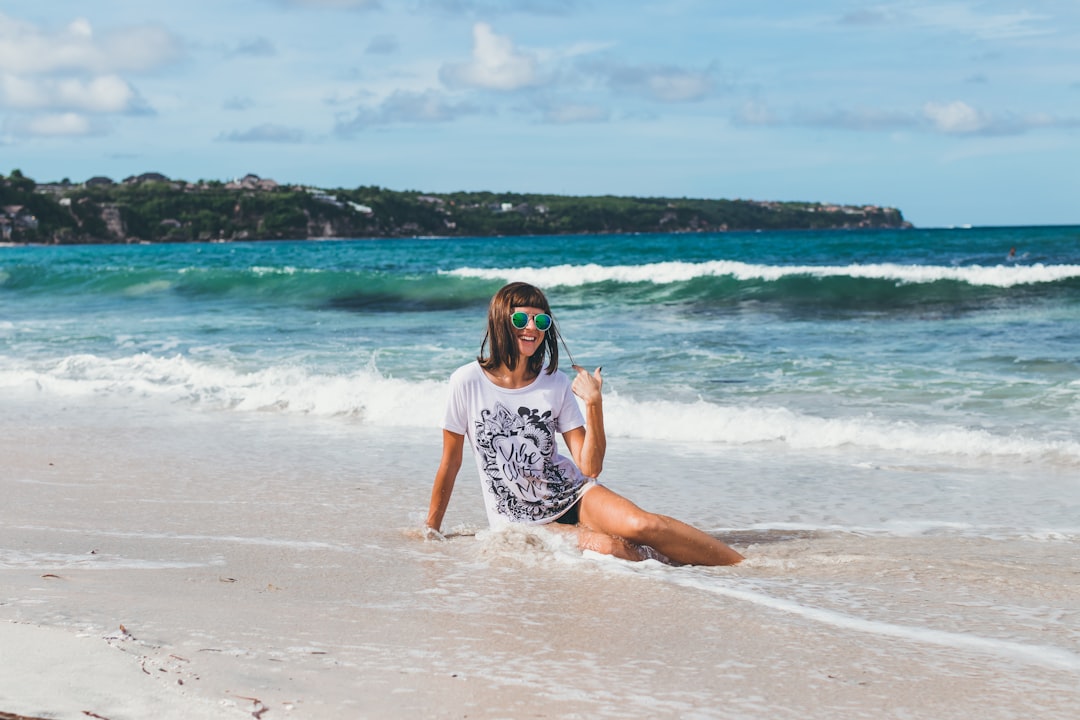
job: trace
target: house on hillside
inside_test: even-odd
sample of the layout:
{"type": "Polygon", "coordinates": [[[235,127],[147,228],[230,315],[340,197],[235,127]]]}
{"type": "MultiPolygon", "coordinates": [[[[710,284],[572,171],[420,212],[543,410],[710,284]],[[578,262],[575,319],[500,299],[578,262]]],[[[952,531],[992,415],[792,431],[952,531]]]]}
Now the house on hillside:
{"type": "Polygon", "coordinates": [[[166,183],[171,182],[170,179],[162,174],[154,172],[150,172],[135,176],[131,176],[123,180],[123,184],[139,184],[153,182],[162,182],[166,183]]]}
{"type": "Polygon", "coordinates": [[[322,190],[314,188],[309,188],[307,189],[313,200],[339,208],[343,208],[346,206],[335,196],[329,194],[322,190]]]}
{"type": "Polygon", "coordinates": [[[231,190],[255,190],[270,191],[275,190],[280,186],[274,179],[262,179],[257,175],[249,173],[242,178],[235,179],[225,184],[225,188],[231,190]]]}
{"type": "Polygon", "coordinates": [[[39,225],[38,219],[22,205],[9,205],[0,208],[0,231],[4,240],[9,240],[18,230],[37,230],[39,225]]]}

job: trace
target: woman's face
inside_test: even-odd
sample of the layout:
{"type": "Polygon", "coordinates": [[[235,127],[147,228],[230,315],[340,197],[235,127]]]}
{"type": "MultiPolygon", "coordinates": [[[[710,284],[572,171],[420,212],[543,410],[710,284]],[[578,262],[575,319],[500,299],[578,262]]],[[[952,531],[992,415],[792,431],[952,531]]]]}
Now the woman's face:
{"type": "Polygon", "coordinates": [[[534,319],[535,315],[545,313],[543,309],[530,306],[516,306],[512,308],[512,312],[522,312],[529,315],[529,321],[525,328],[519,329],[511,325],[511,331],[515,336],[520,357],[532,357],[542,346],[546,332],[537,330],[534,319]]]}

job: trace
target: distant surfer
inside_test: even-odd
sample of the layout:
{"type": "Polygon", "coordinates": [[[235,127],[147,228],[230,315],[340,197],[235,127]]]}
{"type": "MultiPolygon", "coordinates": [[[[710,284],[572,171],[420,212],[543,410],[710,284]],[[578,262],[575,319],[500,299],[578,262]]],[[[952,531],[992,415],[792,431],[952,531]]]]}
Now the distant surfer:
{"type": "Polygon", "coordinates": [[[1013,247],[1009,250],[1008,256],[1008,260],[1011,260],[1009,261],[1015,260],[1016,256],[1016,249],[1017,248],[1013,247]]]}
{"type": "Polygon", "coordinates": [[[727,565],[739,563],[744,557],[721,541],[685,523],[663,515],[647,512],[598,482],[606,450],[602,403],[603,380],[600,367],[591,373],[575,364],[576,378],[558,372],[558,336],[548,301],[540,289],[520,281],[500,288],[489,304],[487,328],[478,359],[456,370],[450,378],[450,395],[443,423],[443,451],[433,486],[426,526],[429,535],[438,535],[462,461],[466,437],[471,445],[480,476],[489,523],[495,527],[511,523],[549,525],[576,533],[579,547],[633,561],[654,557],[646,548],[652,548],[674,564],[727,565]],[[561,434],[572,457],[560,454],[556,437],[561,434]],[[584,416],[573,396],[582,399],[584,416]]]}

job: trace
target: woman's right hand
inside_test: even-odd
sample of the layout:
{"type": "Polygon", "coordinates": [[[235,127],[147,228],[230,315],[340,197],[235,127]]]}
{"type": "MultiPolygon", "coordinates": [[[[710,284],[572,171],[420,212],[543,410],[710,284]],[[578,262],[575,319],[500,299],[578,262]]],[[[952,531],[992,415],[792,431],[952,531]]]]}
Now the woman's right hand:
{"type": "Polygon", "coordinates": [[[426,541],[445,541],[446,537],[438,530],[429,526],[424,526],[422,533],[423,539],[426,541]]]}
{"type": "Polygon", "coordinates": [[[587,404],[600,403],[602,399],[602,391],[603,379],[601,375],[602,368],[598,367],[591,375],[583,366],[572,365],[577,374],[572,383],[572,392],[587,404]]]}

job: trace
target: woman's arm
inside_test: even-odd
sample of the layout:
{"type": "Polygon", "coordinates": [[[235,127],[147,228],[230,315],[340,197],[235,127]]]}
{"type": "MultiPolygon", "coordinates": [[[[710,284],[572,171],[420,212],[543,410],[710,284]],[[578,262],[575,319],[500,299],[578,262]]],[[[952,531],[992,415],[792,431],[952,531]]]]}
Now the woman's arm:
{"type": "Polygon", "coordinates": [[[443,434],[443,448],[441,461],[434,480],[426,526],[439,532],[453,489],[462,461],[464,442],[464,436],[444,429],[443,434]]]}
{"type": "Polygon", "coordinates": [[[572,430],[564,434],[565,439],[577,466],[586,476],[594,478],[599,476],[602,471],[606,448],[606,436],[604,428],[602,400],[602,387],[603,381],[600,368],[591,374],[583,368],[575,365],[578,374],[572,385],[572,391],[583,401],[585,412],[585,427],[572,430]]]}

